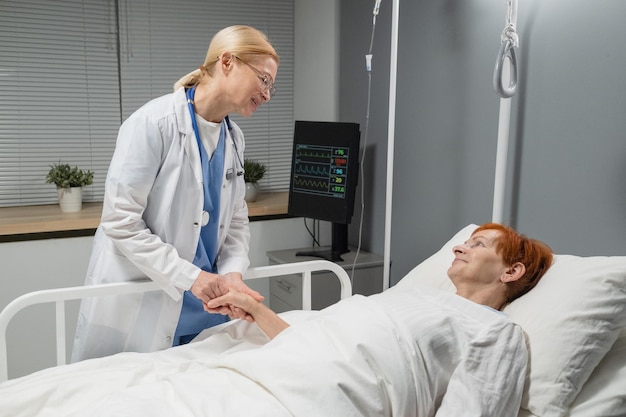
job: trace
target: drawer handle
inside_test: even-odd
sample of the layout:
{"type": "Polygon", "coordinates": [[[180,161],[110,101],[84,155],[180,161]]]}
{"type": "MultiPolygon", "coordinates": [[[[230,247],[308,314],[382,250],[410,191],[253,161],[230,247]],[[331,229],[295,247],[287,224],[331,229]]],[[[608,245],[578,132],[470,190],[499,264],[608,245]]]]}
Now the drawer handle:
{"type": "Polygon", "coordinates": [[[279,286],[286,291],[290,293],[291,293],[291,288],[292,288],[287,282],[282,280],[278,280],[277,283],[278,287],[279,286]]]}

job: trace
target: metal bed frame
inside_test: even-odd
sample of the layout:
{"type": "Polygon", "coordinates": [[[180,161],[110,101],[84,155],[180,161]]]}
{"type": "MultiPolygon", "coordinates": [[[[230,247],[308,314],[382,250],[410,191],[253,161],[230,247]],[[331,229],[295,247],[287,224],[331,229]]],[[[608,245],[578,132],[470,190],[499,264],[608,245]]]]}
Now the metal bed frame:
{"type": "MultiPolygon", "coordinates": [[[[57,366],[66,364],[66,347],[65,302],[84,298],[145,292],[159,290],[159,286],[151,280],[140,282],[128,282],[52,289],[37,291],[25,294],[10,302],[0,313],[0,382],[8,380],[7,333],[8,325],[15,315],[25,308],[36,304],[55,303],[56,307],[56,346],[57,366]]],[[[303,262],[257,267],[248,269],[244,276],[244,280],[248,280],[287,275],[300,274],[302,279],[303,310],[311,310],[311,284],[312,272],[329,271],[335,274],[340,283],[340,298],[342,299],[352,295],[352,286],[349,276],[345,270],[335,263],[323,259],[303,262]]]]}

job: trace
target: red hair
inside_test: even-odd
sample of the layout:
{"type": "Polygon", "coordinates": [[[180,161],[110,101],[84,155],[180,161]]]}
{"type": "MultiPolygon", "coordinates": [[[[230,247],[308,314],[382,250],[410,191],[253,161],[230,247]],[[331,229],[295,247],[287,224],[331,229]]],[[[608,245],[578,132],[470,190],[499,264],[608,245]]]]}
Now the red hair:
{"type": "Polygon", "coordinates": [[[509,266],[519,262],[524,265],[526,270],[524,275],[516,281],[507,283],[507,304],[534,288],[540,279],[550,267],[552,265],[553,255],[551,248],[547,245],[539,240],[531,239],[519,233],[510,227],[501,224],[493,223],[487,223],[477,228],[471,235],[483,230],[495,230],[501,233],[496,240],[496,251],[502,258],[505,264],[509,266]]]}

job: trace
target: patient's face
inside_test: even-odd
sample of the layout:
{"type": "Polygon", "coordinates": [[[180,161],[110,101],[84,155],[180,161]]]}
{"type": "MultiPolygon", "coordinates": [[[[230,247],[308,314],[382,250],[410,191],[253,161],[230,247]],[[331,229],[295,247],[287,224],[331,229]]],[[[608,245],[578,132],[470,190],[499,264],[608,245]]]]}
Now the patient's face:
{"type": "Polygon", "coordinates": [[[501,275],[502,276],[507,268],[503,261],[501,256],[496,252],[496,239],[500,236],[500,231],[488,229],[477,232],[466,242],[462,245],[455,246],[453,250],[455,258],[448,270],[448,275],[457,288],[459,284],[495,284],[499,284],[501,275]]]}

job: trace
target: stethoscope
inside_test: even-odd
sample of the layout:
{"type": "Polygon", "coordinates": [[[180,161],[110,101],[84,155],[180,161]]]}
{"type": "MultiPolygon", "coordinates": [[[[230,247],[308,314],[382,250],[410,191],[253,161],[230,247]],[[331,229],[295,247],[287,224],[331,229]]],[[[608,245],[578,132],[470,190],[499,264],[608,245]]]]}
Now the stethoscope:
{"type": "MultiPolygon", "coordinates": [[[[187,101],[193,128],[197,141],[199,147],[204,146],[201,141],[195,114],[194,97],[196,86],[194,86],[186,90],[187,101]]],[[[224,117],[227,126],[228,134],[230,137],[234,147],[236,158],[241,169],[236,171],[236,176],[242,176],[244,173],[244,166],[238,151],[237,145],[232,134],[232,126],[228,115],[224,117]]],[[[209,221],[209,213],[205,210],[202,211],[202,226],[206,226],[209,221]]],[[[226,172],[226,180],[231,181],[235,174],[235,169],[229,167],[226,172]]],[[[202,152],[200,152],[200,157],[202,161],[202,152]]]]}
{"type": "MultiPolygon", "coordinates": [[[[232,180],[236,172],[236,176],[242,176],[244,173],[244,165],[238,150],[236,142],[232,134],[232,126],[228,115],[225,115],[225,121],[227,126],[228,134],[233,144],[237,161],[240,169],[235,172],[235,169],[231,168],[227,169],[226,174],[226,180],[232,180]]],[[[190,114],[193,129],[199,146],[203,146],[201,142],[200,136],[195,114],[194,97],[196,86],[194,86],[186,90],[187,103],[190,114]]]]}

